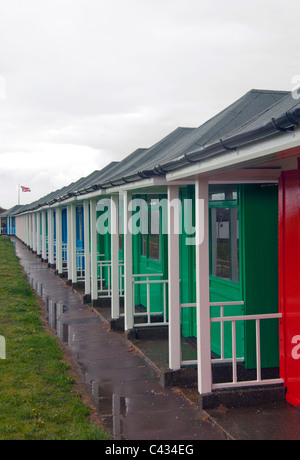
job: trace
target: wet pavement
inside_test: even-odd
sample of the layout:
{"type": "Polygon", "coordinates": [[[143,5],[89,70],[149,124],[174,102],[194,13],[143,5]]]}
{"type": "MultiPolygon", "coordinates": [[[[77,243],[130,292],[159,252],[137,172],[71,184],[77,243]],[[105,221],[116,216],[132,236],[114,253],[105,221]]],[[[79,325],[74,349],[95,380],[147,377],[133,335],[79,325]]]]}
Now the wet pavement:
{"type": "Polygon", "coordinates": [[[47,321],[60,340],[70,351],[81,372],[82,378],[92,397],[99,414],[99,418],[114,440],[224,440],[228,439],[245,440],[300,440],[300,415],[299,410],[282,401],[261,406],[231,409],[221,406],[217,409],[203,411],[198,408],[196,391],[184,392],[161,385],[158,368],[150,363],[145,345],[141,353],[136,344],[125,339],[124,335],[110,330],[105,319],[88,306],[83,304],[81,296],[69,286],[23,244],[18,239],[12,238],[18,256],[30,283],[47,306],[47,321]]]}

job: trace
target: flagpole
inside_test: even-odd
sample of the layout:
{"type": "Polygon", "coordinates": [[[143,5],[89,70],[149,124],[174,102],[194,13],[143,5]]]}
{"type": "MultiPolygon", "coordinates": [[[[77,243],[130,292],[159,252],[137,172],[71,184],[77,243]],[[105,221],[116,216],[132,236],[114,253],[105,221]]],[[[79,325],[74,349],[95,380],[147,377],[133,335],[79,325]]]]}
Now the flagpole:
{"type": "Polygon", "coordinates": [[[20,185],[18,185],[18,205],[20,205],[20,185]]]}

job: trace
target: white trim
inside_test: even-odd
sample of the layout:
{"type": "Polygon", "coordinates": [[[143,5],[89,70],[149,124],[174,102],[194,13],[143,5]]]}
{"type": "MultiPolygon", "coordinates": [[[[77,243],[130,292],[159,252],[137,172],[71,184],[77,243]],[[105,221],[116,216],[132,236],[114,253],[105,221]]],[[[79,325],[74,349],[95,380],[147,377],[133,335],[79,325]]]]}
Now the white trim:
{"type": "Polygon", "coordinates": [[[175,186],[169,185],[168,190],[168,252],[169,302],[169,368],[173,370],[181,369],[181,332],[180,309],[180,285],[179,281],[180,277],[179,268],[179,234],[174,231],[178,228],[179,216],[179,188],[176,184],[175,186]]]}
{"type": "Polygon", "coordinates": [[[90,296],[91,292],[91,279],[90,256],[90,234],[89,211],[89,201],[84,201],[83,205],[84,211],[84,250],[85,272],[85,294],[90,296]]]}
{"type": "Polygon", "coordinates": [[[196,230],[196,243],[195,247],[196,255],[196,282],[197,326],[198,385],[198,390],[200,394],[206,394],[211,392],[212,384],[211,359],[211,343],[210,308],[209,275],[209,235],[208,194],[208,179],[198,177],[195,182],[195,208],[196,230]],[[203,235],[201,229],[203,229],[203,235]]]}
{"type": "Polygon", "coordinates": [[[120,302],[119,293],[120,289],[119,268],[119,195],[112,195],[111,198],[111,289],[112,287],[111,296],[111,319],[118,319],[120,316],[120,302]]]}
{"type": "Polygon", "coordinates": [[[63,270],[62,251],[62,208],[57,208],[56,213],[56,268],[59,274],[62,274],[63,270]]]}
{"type": "Polygon", "coordinates": [[[76,250],[77,252],[76,241],[77,238],[76,233],[76,211],[77,209],[76,204],[71,204],[70,209],[71,213],[70,218],[71,227],[70,231],[71,239],[71,256],[72,260],[71,265],[71,279],[73,283],[77,283],[77,263],[76,250]]]}
{"type": "Polygon", "coordinates": [[[48,261],[50,264],[54,264],[54,212],[53,210],[49,210],[48,213],[48,261]]]}
{"type": "Polygon", "coordinates": [[[98,300],[98,277],[97,273],[98,269],[97,260],[97,227],[96,229],[97,221],[96,204],[97,204],[95,199],[90,199],[90,236],[91,242],[90,240],[91,246],[91,294],[92,300],[98,300]]]}
{"type": "Polygon", "coordinates": [[[293,132],[280,133],[266,139],[262,139],[244,146],[233,151],[226,151],[216,156],[211,157],[169,173],[166,176],[167,181],[172,181],[193,176],[195,175],[206,174],[213,172],[220,172],[262,162],[269,161],[273,159],[277,159],[277,153],[283,151],[291,149],[300,146],[300,128],[296,128],[293,132]]]}
{"type": "Polygon", "coordinates": [[[127,191],[124,194],[124,287],[125,291],[124,304],[125,330],[126,331],[133,329],[134,321],[134,317],[133,313],[134,309],[133,302],[133,290],[132,275],[133,269],[132,246],[132,229],[128,227],[131,220],[132,211],[129,210],[129,204],[132,198],[131,192],[127,191]]]}
{"type": "Polygon", "coordinates": [[[41,214],[42,220],[42,259],[45,260],[47,259],[47,249],[46,244],[47,246],[46,237],[46,212],[42,212],[41,214]]]}
{"type": "Polygon", "coordinates": [[[68,280],[72,280],[72,263],[73,259],[72,254],[72,235],[71,237],[72,230],[71,209],[71,205],[68,205],[67,208],[67,264],[68,272],[67,270],[68,276],[68,280]]]}
{"type": "Polygon", "coordinates": [[[36,242],[37,240],[36,250],[38,255],[41,255],[41,235],[40,231],[41,225],[41,212],[37,212],[36,214],[37,218],[36,229],[36,242]]]}

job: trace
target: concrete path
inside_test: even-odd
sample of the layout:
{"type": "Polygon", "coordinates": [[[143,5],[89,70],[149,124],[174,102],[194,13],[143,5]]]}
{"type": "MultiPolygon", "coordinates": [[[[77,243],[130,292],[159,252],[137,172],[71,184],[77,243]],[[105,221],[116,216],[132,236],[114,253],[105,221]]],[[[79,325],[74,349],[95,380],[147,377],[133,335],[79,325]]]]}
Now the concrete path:
{"type": "Polygon", "coordinates": [[[125,340],[123,335],[109,330],[106,323],[101,316],[82,303],[81,297],[33,254],[18,239],[12,238],[18,256],[31,284],[47,305],[47,315],[49,324],[63,343],[68,347],[80,369],[85,383],[99,412],[99,418],[115,440],[223,440],[227,439],[244,440],[300,440],[300,410],[283,401],[249,407],[237,408],[220,407],[203,412],[193,405],[180,393],[161,386],[156,367],[151,365],[131,342],[125,340]]]}
{"type": "Polygon", "coordinates": [[[106,322],[96,313],[82,303],[81,297],[68,286],[18,240],[13,238],[17,254],[31,284],[47,305],[47,317],[49,324],[55,331],[60,340],[68,347],[80,369],[85,383],[99,412],[99,418],[115,440],[224,440],[230,438],[225,431],[214,425],[206,414],[192,405],[179,392],[178,394],[171,389],[162,387],[156,372],[136,349],[118,333],[108,330],[106,322]]]}

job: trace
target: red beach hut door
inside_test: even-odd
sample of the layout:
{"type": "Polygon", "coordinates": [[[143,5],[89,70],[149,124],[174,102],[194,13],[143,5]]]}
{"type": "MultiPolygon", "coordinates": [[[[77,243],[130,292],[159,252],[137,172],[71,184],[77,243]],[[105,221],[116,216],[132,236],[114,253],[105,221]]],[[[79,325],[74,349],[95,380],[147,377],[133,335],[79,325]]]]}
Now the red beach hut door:
{"type": "Polygon", "coordinates": [[[287,391],[286,397],[288,402],[295,406],[300,406],[300,170],[284,172],[280,181],[279,218],[279,257],[280,307],[283,314],[283,319],[281,323],[280,338],[280,359],[281,375],[284,380],[287,391]]]}

